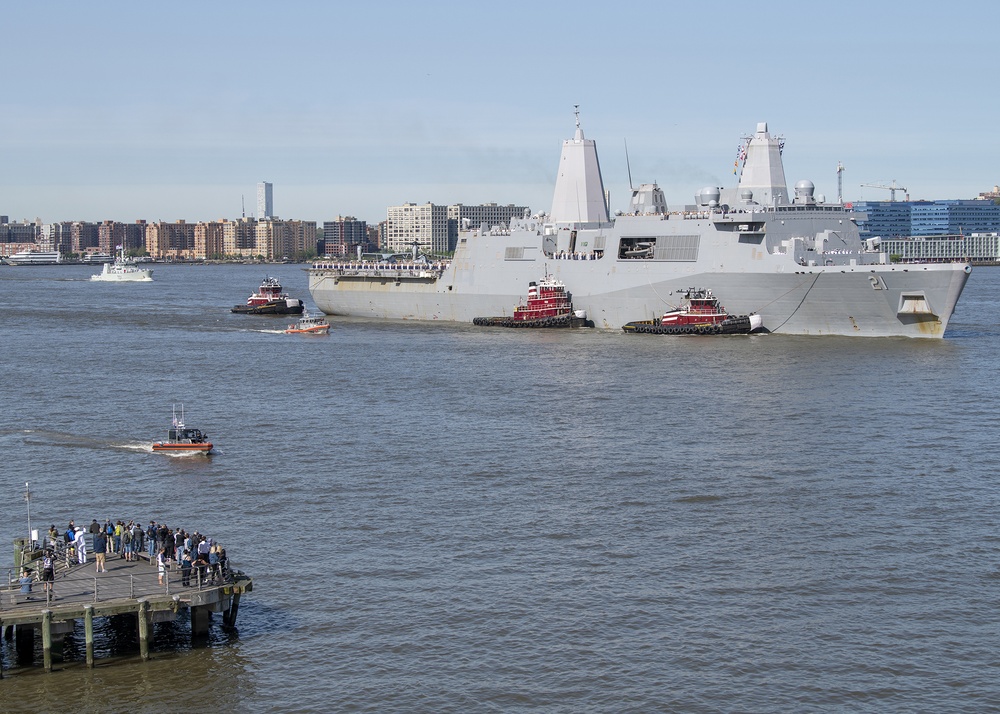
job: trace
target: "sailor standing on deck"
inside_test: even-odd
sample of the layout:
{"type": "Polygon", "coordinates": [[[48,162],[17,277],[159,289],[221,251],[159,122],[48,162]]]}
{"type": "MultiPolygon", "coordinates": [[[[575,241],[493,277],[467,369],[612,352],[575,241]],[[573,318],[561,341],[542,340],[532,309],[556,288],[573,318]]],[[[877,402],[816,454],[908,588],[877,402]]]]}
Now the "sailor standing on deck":
{"type": "Polygon", "coordinates": [[[86,535],[82,527],[77,527],[74,541],[74,545],[76,549],[79,564],[85,564],[87,561],[87,554],[86,535]]]}

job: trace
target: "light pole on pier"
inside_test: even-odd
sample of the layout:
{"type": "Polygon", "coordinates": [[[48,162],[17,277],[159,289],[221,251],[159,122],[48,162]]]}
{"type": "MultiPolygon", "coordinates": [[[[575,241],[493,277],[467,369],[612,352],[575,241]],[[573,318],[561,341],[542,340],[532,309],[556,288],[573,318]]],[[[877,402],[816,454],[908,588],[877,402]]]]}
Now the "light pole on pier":
{"type": "Polygon", "coordinates": [[[27,512],[28,538],[29,547],[33,547],[32,535],[30,519],[30,496],[29,483],[26,481],[24,496],[26,502],[27,512]]]}

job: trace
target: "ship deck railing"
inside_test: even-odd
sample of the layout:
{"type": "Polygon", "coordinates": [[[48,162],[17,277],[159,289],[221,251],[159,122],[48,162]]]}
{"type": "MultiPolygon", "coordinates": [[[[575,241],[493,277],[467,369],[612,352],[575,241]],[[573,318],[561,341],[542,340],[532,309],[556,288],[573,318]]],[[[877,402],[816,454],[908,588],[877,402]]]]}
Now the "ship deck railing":
{"type": "Polygon", "coordinates": [[[554,253],[545,253],[546,257],[555,260],[578,260],[582,261],[595,260],[602,258],[604,254],[604,250],[595,250],[587,252],[579,252],[557,251],[554,253]]]}
{"type": "Polygon", "coordinates": [[[312,269],[330,271],[340,276],[379,277],[410,277],[414,278],[427,277],[440,277],[446,269],[450,266],[450,262],[446,261],[431,263],[377,263],[355,262],[336,262],[318,261],[313,264],[312,269]]]}

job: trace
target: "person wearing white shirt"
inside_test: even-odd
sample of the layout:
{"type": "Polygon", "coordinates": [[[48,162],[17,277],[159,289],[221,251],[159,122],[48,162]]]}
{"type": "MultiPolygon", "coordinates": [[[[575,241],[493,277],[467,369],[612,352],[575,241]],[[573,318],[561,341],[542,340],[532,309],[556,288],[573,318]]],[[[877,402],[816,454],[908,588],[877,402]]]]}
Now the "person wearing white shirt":
{"type": "Polygon", "coordinates": [[[86,535],[82,527],[78,527],[76,530],[76,535],[74,540],[74,544],[77,550],[78,562],[84,565],[87,561],[87,554],[86,535]]]}

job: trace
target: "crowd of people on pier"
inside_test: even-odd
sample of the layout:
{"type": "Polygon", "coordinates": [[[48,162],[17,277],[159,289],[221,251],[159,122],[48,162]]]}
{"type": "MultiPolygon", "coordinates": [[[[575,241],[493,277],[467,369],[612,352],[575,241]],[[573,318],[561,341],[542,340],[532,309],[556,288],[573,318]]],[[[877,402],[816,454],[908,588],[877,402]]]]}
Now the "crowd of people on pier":
{"type": "MultiPolygon", "coordinates": [[[[53,523],[46,534],[39,576],[48,597],[55,597],[52,591],[57,559],[64,557],[67,566],[88,564],[92,552],[96,573],[107,572],[106,564],[109,556],[117,556],[127,562],[137,561],[143,552],[151,563],[157,564],[159,583],[163,584],[168,572],[176,568],[180,571],[183,586],[189,586],[191,582],[213,584],[225,582],[228,576],[229,564],[225,549],[211,538],[196,531],[191,532],[152,520],[144,528],[138,520],[129,521],[105,519],[103,524],[94,519],[87,527],[79,526],[71,519],[62,533],[53,523]]],[[[30,568],[24,567],[18,582],[22,593],[30,599],[34,574],[30,568]]]]}

